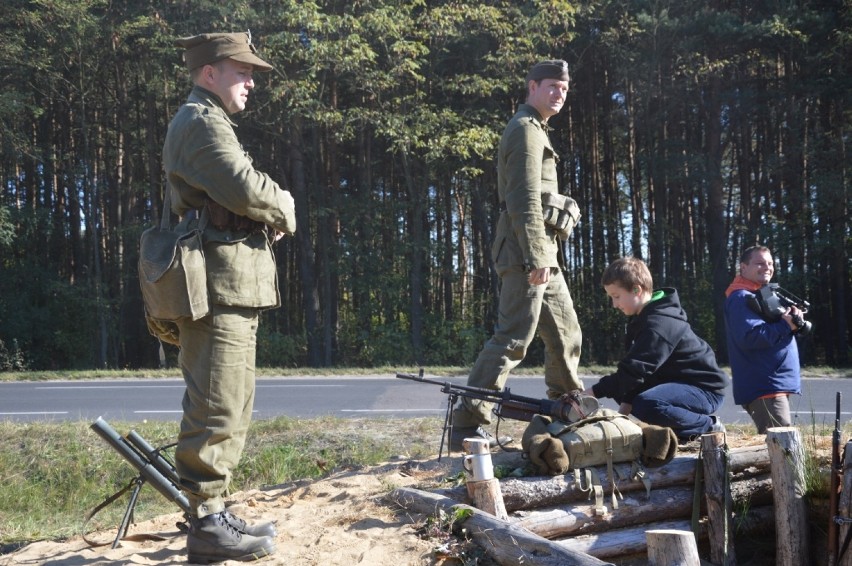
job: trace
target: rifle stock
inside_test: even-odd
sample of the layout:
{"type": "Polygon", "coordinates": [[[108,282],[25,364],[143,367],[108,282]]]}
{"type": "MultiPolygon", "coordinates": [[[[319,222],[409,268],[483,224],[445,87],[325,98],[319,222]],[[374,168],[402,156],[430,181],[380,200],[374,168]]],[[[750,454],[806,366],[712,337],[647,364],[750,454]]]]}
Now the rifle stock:
{"type": "Polygon", "coordinates": [[[186,513],[190,513],[190,506],[188,500],[173,480],[178,477],[169,463],[152,447],[133,430],[130,436],[139,444],[135,445],[119,435],[102,417],[98,417],[90,427],[100,436],[117,452],[138,471],[141,477],[150,484],[167,499],[175,503],[186,513]],[[149,448],[152,455],[144,454],[149,448]],[[167,469],[171,469],[171,473],[163,472],[167,469]],[[158,469],[158,463],[163,469],[158,469]],[[140,448],[144,445],[148,448],[140,448]]]}

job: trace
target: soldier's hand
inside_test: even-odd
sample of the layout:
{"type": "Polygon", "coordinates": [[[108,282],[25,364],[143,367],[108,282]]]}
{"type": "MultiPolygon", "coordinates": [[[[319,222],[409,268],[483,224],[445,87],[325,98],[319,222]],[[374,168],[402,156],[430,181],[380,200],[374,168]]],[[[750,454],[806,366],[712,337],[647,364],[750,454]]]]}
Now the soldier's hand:
{"type": "Polygon", "coordinates": [[[545,284],[549,282],[551,272],[550,268],[544,267],[546,268],[539,268],[531,270],[528,279],[531,285],[538,285],[545,284]]]}

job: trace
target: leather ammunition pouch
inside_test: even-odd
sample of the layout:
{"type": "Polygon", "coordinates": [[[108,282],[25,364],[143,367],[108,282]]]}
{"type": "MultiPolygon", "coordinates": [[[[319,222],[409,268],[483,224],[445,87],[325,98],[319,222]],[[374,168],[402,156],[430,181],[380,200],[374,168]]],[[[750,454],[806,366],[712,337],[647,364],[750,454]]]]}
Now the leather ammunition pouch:
{"type": "Polygon", "coordinates": [[[580,212],[578,204],[573,198],[556,193],[541,193],[543,217],[545,224],[555,229],[562,241],[567,240],[580,218],[580,212]]]}
{"type": "Polygon", "coordinates": [[[265,224],[251,219],[247,217],[238,215],[217,203],[214,201],[210,200],[206,203],[209,215],[209,223],[218,230],[238,232],[251,232],[260,231],[265,229],[265,224]]]}

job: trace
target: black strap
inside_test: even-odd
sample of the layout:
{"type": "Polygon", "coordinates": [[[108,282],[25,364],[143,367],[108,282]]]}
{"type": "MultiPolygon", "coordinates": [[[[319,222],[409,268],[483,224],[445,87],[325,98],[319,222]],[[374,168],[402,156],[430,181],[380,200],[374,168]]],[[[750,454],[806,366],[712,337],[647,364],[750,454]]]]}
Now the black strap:
{"type": "Polygon", "coordinates": [[[89,522],[97,513],[120,497],[132,488],[136,487],[140,480],[140,477],[135,477],[122,489],[107,498],[90,512],[85,519],[82,530],[82,536],[83,540],[93,547],[106,545],[111,543],[97,543],[87,539],[86,528],[89,522]]]}
{"type": "Polygon", "coordinates": [[[507,211],[507,207],[505,201],[501,201],[499,204],[498,208],[500,212],[505,212],[507,211]]]}

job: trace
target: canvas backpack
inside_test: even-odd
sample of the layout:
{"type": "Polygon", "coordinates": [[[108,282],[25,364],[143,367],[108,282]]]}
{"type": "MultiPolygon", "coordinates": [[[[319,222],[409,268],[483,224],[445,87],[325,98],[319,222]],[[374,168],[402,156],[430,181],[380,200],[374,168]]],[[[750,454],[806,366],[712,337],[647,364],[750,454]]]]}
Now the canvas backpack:
{"type": "Polygon", "coordinates": [[[534,417],[524,434],[523,443],[524,451],[542,472],[554,475],[573,471],[575,486],[595,497],[595,509],[597,514],[605,514],[604,495],[599,475],[594,466],[607,466],[607,475],[611,488],[611,504],[613,509],[618,509],[618,499],[622,498],[617,488],[617,479],[636,479],[642,481],[648,491],[650,486],[641,460],[644,440],[642,427],[627,416],[610,409],[600,407],[575,422],[567,423],[539,415],[534,417]],[[630,466],[615,466],[627,462],[630,466]]]}

